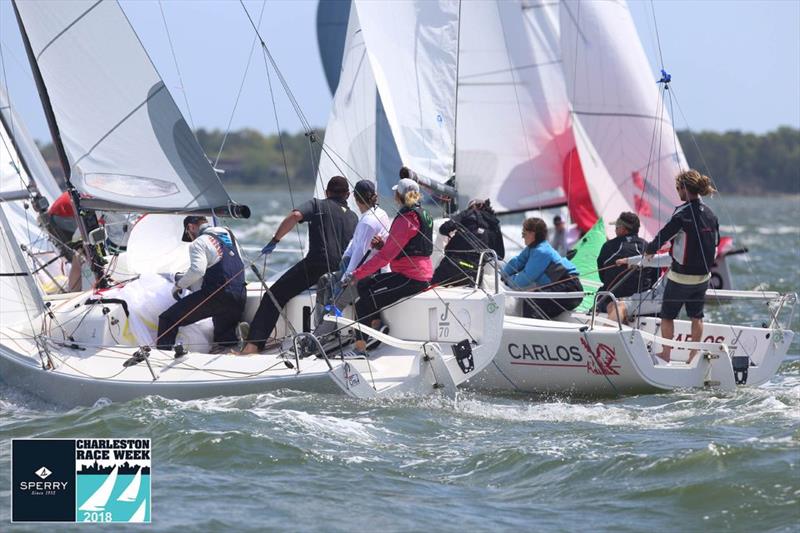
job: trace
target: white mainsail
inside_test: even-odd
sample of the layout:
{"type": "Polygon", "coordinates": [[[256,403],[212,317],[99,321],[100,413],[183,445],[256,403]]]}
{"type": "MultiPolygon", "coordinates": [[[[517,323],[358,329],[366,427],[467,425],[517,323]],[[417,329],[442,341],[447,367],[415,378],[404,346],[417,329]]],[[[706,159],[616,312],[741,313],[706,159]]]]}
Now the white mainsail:
{"type": "Polygon", "coordinates": [[[118,472],[117,466],[115,465],[110,473],[99,488],[79,507],[79,510],[84,511],[96,511],[103,510],[105,506],[110,498],[117,480],[118,472]]]}
{"type": "Polygon", "coordinates": [[[82,203],[87,207],[145,212],[227,211],[231,201],[119,5],[115,0],[42,0],[14,3],[24,38],[30,46],[29,54],[35,73],[38,68],[52,111],[51,128],[55,125],[69,165],[71,182],[88,198],[82,203]]]}
{"type": "Polygon", "coordinates": [[[137,499],[141,484],[141,479],[142,467],[140,466],[132,480],[119,496],[117,497],[117,501],[131,502],[137,499]]]}
{"type": "Polygon", "coordinates": [[[562,181],[564,160],[574,146],[570,128],[569,104],[566,98],[558,46],[557,7],[551,2],[530,5],[515,1],[480,0],[462,3],[458,108],[456,184],[464,206],[466,198],[489,198],[497,211],[512,211],[566,203],[562,181]]]}
{"type": "Polygon", "coordinates": [[[561,46],[567,90],[576,114],[614,181],[615,187],[608,190],[605,197],[594,200],[595,212],[606,220],[614,220],[619,214],[620,194],[631,210],[638,213],[642,223],[641,237],[651,238],[679,201],[674,186],[674,176],[687,165],[669,116],[659,94],[659,88],[643,49],[626,2],[581,2],[577,0],[565,0],[560,3],[561,46]]]}

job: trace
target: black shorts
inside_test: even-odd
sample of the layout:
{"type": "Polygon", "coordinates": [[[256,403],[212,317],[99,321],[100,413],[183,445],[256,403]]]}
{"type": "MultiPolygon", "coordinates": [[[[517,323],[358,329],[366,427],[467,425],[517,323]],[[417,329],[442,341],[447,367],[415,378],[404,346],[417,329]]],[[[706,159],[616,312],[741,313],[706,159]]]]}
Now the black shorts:
{"type": "Polygon", "coordinates": [[[662,304],[660,316],[663,319],[675,319],[679,315],[681,308],[685,305],[687,314],[689,318],[702,319],[704,315],[705,294],[708,287],[708,280],[699,284],[689,285],[681,284],[667,278],[662,304]]]}

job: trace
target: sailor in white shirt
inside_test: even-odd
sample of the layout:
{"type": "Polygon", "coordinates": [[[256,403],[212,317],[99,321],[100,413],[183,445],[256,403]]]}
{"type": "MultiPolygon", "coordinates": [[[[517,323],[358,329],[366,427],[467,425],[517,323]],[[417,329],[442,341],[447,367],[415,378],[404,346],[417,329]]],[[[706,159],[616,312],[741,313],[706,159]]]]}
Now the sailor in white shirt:
{"type": "MultiPolygon", "coordinates": [[[[378,197],[373,181],[361,180],[355,184],[353,191],[356,204],[361,214],[352,238],[346,249],[338,272],[324,275],[320,279],[317,286],[317,306],[315,316],[319,326],[328,305],[333,302],[334,296],[338,291],[340,281],[346,276],[371,257],[382,245],[389,232],[391,221],[386,212],[377,205],[378,197]]],[[[354,289],[336,297],[336,307],[341,308],[352,303],[358,292],[354,289]]],[[[317,334],[323,334],[318,329],[317,334]]]]}
{"type": "Polygon", "coordinates": [[[373,181],[361,180],[354,186],[354,196],[361,215],[355,230],[353,237],[343,255],[343,267],[346,263],[343,274],[350,273],[367,260],[380,245],[373,249],[373,241],[382,243],[387,236],[391,225],[391,221],[386,212],[377,205],[378,198],[373,181]]]}

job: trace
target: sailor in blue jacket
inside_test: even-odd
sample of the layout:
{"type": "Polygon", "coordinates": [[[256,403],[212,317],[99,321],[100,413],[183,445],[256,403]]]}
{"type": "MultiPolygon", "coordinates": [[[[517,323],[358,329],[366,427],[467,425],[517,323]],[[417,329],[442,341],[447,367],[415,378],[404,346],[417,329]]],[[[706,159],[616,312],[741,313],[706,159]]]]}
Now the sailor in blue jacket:
{"type": "MultiPolygon", "coordinates": [[[[529,218],[524,221],[522,233],[526,246],[520,254],[510,260],[503,269],[503,275],[507,284],[515,290],[532,290],[538,292],[582,292],[583,288],[580,282],[578,269],[567,259],[560,256],[547,240],[547,225],[541,218],[529,218]]],[[[524,301],[523,316],[530,318],[550,319],[564,312],[574,310],[582,302],[583,295],[581,294],[574,298],[562,299],[529,299],[524,301]]]]}

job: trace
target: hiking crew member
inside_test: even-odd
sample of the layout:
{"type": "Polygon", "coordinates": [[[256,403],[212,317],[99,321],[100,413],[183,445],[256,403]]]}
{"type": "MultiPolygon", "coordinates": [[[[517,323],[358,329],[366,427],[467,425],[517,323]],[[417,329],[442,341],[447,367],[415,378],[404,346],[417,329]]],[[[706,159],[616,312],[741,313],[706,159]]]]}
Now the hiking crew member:
{"type": "MultiPolygon", "coordinates": [[[[514,289],[521,290],[533,289],[537,292],[582,292],[583,288],[578,278],[579,274],[577,268],[567,259],[560,256],[547,240],[547,225],[541,218],[528,218],[523,223],[522,235],[526,246],[520,254],[510,260],[503,269],[503,275],[507,284],[514,289]]],[[[575,309],[582,301],[583,295],[567,299],[523,299],[523,316],[529,318],[551,319],[563,312],[575,309]]]]}
{"type": "MultiPolygon", "coordinates": [[[[639,217],[633,212],[622,212],[614,223],[616,236],[602,245],[597,260],[597,266],[600,278],[603,284],[598,291],[611,291],[618,299],[627,297],[649,290],[658,279],[658,269],[652,268],[645,268],[639,273],[632,273],[624,266],[614,266],[617,260],[643,254],[647,243],[638,234],[640,227],[639,217]]],[[[608,319],[617,320],[617,309],[620,320],[625,321],[627,313],[625,303],[619,301],[616,306],[611,299],[604,296],[597,302],[597,309],[608,312],[608,319]]]]}
{"type": "Polygon", "coordinates": [[[269,255],[276,247],[280,240],[294,228],[297,223],[309,222],[309,249],[306,256],[283,274],[270,288],[272,296],[264,294],[251,324],[246,346],[242,349],[241,355],[256,353],[264,348],[267,339],[277,323],[281,310],[289,300],[315,284],[323,274],[336,270],[342,258],[342,253],[351,239],[359,217],[348,207],[349,188],[347,180],[340,176],[334,176],[327,182],[325,199],[312,199],[291,211],[280,224],[272,239],[262,250],[262,254],[269,255]],[[280,309],[274,305],[273,298],[278,302],[280,309]]]}
{"type": "MultiPolygon", "coordinates": [[[[699,198],[716,192],[709,177],[701,174],[695,170],[688,170],[676,176],[676,186],[680,199],[685,202],[675,209],[671,218],[644,250],[645,259],[649,259],[667,242],[672,241],[670,252],[672,262],[667,277],[661,311],[661,337],[672,340],[674,334],[674,321],[684,304],[691,323],[691,340],[699,343],[702,339],[705,295],[719,242],[719,222],[713,211],[699,198]]],[[[670,361],[671,347],[664,345],[660,358],[670,361]]],[[[630,258],[629,263],[634,264],[638,258],[630,258]]],[[[695,356],[692,350],[689,361],[695,356]]]]}
{"type": "MultiPolygon", "coordinates": [[[[317,298],[316,313],[318,327],[326,310],[325,307],[332,302],[334,295],[338,293],[341,278],[354,270],[378,251],[373,246],[373,242],[382,244],[387,236],[391,222],[386,212],[378,206],[378,197],[374,183],[368,180],[361,180],[354,185],[354,197],[356,205],[361,215],[357,224],[352,238],[345,251],[338,271],[321,276],[317,285],[317,298]]],[[[352,303],[357,294],[354,290],[346,292],[336,299],[336,306],[341,308],[352,303]]],[[[331,323],[328,329],[335,330],[335,324],[331,323]]]]}
{"type": "MultiPolygon", "coordinates": [[[[244,310],[246,298],[244,267],[238,245],[230,231],[220,227],[211,227],[204,216],[186,216],[183,221],[184,233],[182,241],[192,243],[189,249],[190,267],[184,274],[176,273],[173,294],[178,301],[160,315],[158,325],[157,348],[164,350],[173,349],[179,327],[189,325],[209,317],[214,321],[214,340],[218,348],[236,345],[237,341],[235,330],[244,310]],[[180,293],[201,281],[200,289],[180,299],[180,293]]],[[[184,355],[187,351],[180,345],[175,347],[176,358],[184,355]]]]}
{"type": "Polygon", "coordinates": [[[472,200],[467,209],[455,215],[441,225],[438,231],[443,235],[449,235],[450,239],[444,249],[444,256],[435,271],[431,283],[435,285],[464,286],[475,283],[481,252],[488,249],[494,250],[498,259],[503,259],[505,251],[499,222],[488,199],[484,201],[472,200]]]}
{"type": "MultiPolygon", "coordinates": [[[[387,239],[378,253],[344,279],[344,284],[358,282],[359,299],[356,303],[356,314],[359,322],[364,325],[383,330],[378,312],[389,305],[423,291],[429,286],[433,271],[430,257],[433,250],[433,222],[431,217],[420,205],[421,196],[419,186],[415,181],[404,177],[393,187],[396,202],[402,206],[392,223],[387,239]],[[387,273],[375,273],[388,264],[392,271],[387,273]]],[[[367,348],[363,335],[357,331],[356,351],[364,352],[367,348]]]]}

